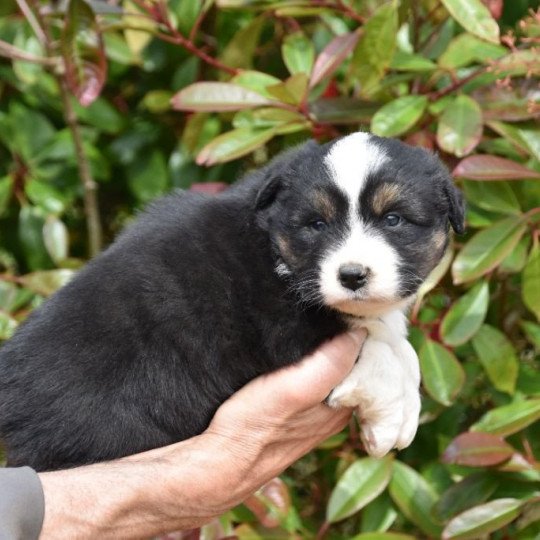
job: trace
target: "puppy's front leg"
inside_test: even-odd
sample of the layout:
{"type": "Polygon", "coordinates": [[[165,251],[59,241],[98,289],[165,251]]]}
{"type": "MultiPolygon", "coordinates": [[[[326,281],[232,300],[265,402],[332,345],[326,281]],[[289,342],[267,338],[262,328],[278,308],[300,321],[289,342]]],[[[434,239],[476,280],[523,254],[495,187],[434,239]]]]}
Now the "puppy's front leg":
{"type": "Polygon", "coordinates": [[[371,455],[381,457],[395,447],[400,449],[410,445],[417,430],[420,407],[419,387],[420,379],[418,359],[414,350],[406,338],[405,318],[401,312],[393,312],[379,319],[362,323],[368,329],[369,335],[365,342],[358,360],[348,377],[332,391],[326,402],[333,407],[357,407],[357,413],[361,422],[361,436],[367,452],[371,455]]]}

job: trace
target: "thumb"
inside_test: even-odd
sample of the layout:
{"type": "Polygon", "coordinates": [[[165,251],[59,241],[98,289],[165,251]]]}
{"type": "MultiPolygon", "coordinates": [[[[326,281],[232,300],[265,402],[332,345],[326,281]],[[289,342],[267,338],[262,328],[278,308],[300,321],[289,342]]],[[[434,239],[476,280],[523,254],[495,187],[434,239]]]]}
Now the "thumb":
{"type": "Polygon", "coordinates": [[[318,349],[298,363],[252,381],[245,389],[251,385],[257,384],[257,391],[260,398],[269,405],[272,400],[280,410],[304,410],[321,403],[331,391],[336,386],[349,374],[358,356],[367,333],[364,328],[340,335],[321,345],[318,349]]]}

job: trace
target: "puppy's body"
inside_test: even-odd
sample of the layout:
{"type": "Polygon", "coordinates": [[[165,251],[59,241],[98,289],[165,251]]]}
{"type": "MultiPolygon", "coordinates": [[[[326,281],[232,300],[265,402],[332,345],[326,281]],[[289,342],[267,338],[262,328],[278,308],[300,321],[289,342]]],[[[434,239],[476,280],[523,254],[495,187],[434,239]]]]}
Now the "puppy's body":
{"type": "MultiPolygon", "coordinates": [[[[343,172],[334,170],[343,157],[331,158],[339,142],[320,147],[310,144],[290,152],[221,195],[212,197],[188,193],[172,195],[152,205],[114,244],[29,317],[14,336],[0,351],[0,434],[7,446],[9,465],[30,465],[40,471],[109,459],[182,440],[202,432],[221,403],[252,378],[297,361],[327,339],[356,323],[371,328],[365,351],[350,377],[328,398],[331,405],[362,405],[362,417],[376,416],[375,423],[408,425],[405,441],[394,433],[383,447],[409,443],[419,415],[417,359],[406,342],[404,319],[400,311],[439,259],[446,245],[447,219],[462,220],[446,174],[432,156],[399,143],[357,134],[358,163],[370,162],[367,150],[388,162],[382,178],[378,167],[366,167],[357,173],[359,189],[343,185],[343,172]],[[397,231],[379,230],[377,224],[388,211],[387,201],[424,221],[413,230],[403,230],[396,244],[389,240],[397,231]],[[365,283],[358,287],[343,278],[343,268],[362,263],[371,265],[365,283]],[[378,397],[375,383],[379,378],[385,392],[390,377],[402,391],[378,397]],[[389,264],[396,268],[377,270],[373,250],[389,264]],[[382,196],[375,185],[396,184],[382,196]],[[395,282],[383,293],[390,274],[395,282]],[[430,186],[413,188],[420,181],[430,182],[430,186]],[[406,154],[411,151],[419,162],[411,162],[406,154]],[[362,234],[369,249],[362,253],[362,234]],[[353,240],[359,243],[354,255],[353,240]]],[[[365,440],[375,448],[381,434],[367,431],[365,440]]]]}

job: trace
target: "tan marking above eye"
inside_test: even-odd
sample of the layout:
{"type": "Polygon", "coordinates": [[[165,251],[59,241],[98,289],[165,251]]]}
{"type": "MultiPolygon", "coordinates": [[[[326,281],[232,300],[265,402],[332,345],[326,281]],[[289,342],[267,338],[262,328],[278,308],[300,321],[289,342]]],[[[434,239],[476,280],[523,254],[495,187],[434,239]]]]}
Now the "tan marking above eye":
{"type": "Polygon", "coordinates": [[[373,197],[372,204],[373,210],[378,214],[383,214],[386,209],[390,207],[392,203],[396,202],[399,198],[401,191],[400,187],[396,184],[384,183],[377,188],[373,197]]]}
{"type": "Polygon", "coordinates": [[[312,200],[313,206],[327,221],[331,221],[335,216],[336,212],[336,208],[329,194],[328,194],[320,190],[318,190],[313,193],[312,200]]]}

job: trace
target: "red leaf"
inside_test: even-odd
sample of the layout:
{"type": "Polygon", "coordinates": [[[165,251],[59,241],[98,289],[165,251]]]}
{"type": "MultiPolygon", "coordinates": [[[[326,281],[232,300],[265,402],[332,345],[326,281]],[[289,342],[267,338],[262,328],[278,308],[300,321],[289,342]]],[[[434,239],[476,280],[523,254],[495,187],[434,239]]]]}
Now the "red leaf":
{"type": "Polygon", "coordinates": [[[92,8],[83,0],[71,0],[68,7],[62,40],[62,52],[64,59],[66,71],[66,80],[69,88],[82,106],[89,106],[99,95],[106,80],[107,66],[102,36],[92,8]]]}
{"type": "Polygon", "coordinates": [[[195,183],[190,186],[190,190],[196,192],[208,194],[216,194],[228,188],[228,184],[221,182],[205,182],[201,183],[195,183]]]}
{"type": "Polygon", "coordinates": [[[515,451],[509,444],[504,441],[501,437],[490,434],[478,432],[467,432],[461,434],[452,441],[445,451],[442,457],[442,462],[477,467],[496,465],[509,459],[515,451]]]}
{"type": "Polygon", "coordinates": [[[532,170],[518,163],[508,159],[489,155],[476,155],[467,157],[458,163],[453,172],[453,176],[457,178],[464,178],[481,181],[502,180],[540,179],[540,173],[532,170]]]}
{"type": "Polygon", "coordinates": [[[311,74],[311,78],[309,84],[310,88],[313,87],[326,77],[332,74],[339,66],[347,56],[355,47],[359,38],[359,32],[351,32],[336,37],[321,51],[316,60],[311,74]]]}
{"type": "Polygon", "coordinates": [[[502,16],[503,8],[503,0],[482,0],[482,3],[487,7],[491,14],[494,19],[498,20],[502,16]]]}
{"type": "Polygon", "coordinates": [[[279,526],[280,522],[287,514],[291,505],[290,495],[287,486],[280,478],[276,477],[267,483],[253,495],[243,502],[256,516],[261,524],[265,527],[270,528],[279,526]]]}
{"type": "Polygon", "coordinates": [[[434,150],[435,144],[435,138],[433,134],[427,130],[423,130],[414,132],[406,137],[405,142],[410,145],[425,148],[429,150],[434,150]]]}

